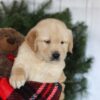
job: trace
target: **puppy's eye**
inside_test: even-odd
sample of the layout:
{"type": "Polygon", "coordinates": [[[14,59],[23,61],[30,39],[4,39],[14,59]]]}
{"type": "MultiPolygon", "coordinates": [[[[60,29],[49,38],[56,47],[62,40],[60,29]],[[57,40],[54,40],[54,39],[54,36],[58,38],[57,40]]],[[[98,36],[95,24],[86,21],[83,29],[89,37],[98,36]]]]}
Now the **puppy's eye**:
{"type": "Polygon", "coordinates": [[[49,40],[45,40],[43,41],[47,44],[50,44],[51,41],[49,40]]]}
{"type": "Polygon", "coordinates": [[[61,44],[64,44],[66,42],[62,41],[61,40],[61,44]]]}

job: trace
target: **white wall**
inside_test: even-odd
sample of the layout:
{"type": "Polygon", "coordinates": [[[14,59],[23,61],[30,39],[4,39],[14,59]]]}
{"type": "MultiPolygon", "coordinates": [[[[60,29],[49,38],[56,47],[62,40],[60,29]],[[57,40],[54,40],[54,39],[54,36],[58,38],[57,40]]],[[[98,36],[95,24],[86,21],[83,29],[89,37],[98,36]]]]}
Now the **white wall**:
{"type": "MultiPolygon", "coordinates": [[[[64,8],[69,7],[72,13],[73,21],[74,24],[77,21],[85,21],[85,22],[88,26],[88,40],[86,54],[88,56],[93,56],[94,58],[93,65],[92,63],[92,68],[88,74],[87,73],[88,81],[88,89],[89,95],[88,97],[83,99],[83,98],[78,99],[81,100],[100,100],[100,74],[99,76],[100,70],[100,55],[99,57],[100,53],[99,54],[100,50],[100,30],[99,32],[100,26],[100,0],[53,0],[53,2],[51,10],[48,11],[51,12],[62,11],[64,8]]],[[[25,0],[29,3],[30,9],[31,10],[35,9],[37,8],[39,4],[43,3],[43,1],[48,1],[46,0],[25,0]]],[[[10,1],[11,2],[14,0],[4,0],[2,1],[9,2],[7,3],[8,5],[10,1]]],[[[19,1],[21,0],[16,0],[19,1]]],[[[0,0],[1,2],[2,0],[0,0]]]]}

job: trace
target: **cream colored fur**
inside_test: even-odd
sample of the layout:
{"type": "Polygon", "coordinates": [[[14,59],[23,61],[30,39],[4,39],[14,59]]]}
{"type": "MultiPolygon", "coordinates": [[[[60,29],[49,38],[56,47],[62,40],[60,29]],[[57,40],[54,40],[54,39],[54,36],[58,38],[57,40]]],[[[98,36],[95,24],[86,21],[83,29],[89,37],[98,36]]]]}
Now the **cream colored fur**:
{"type": "MultiPolygon", "coordinates": [[[[24,84],[27,80],[41,82],[61,82],[62,85],[66,78],[63,72],[63,70],[65,66],[64,60],[68,51],[71,52],[72,52],[73,44],[73,40],[71,31],[66,27],[64,23],[56,19],[49,19],[51,18],[40,21],[34,28],[31,29],[27,35],[25,40],[21,46],[20,46],[18,54],[16,58],[13,66],[11,75],[10,80],[10,84],[15,88],[19,88],[24,85],[24,84]],[[51,61],[51,57],[53,52],[55,52],[56,51],[60,53],[60,59],[57,61],[51,61]],[[48,43],[49,42],[51,43],[48,43]]],[[[62,95],[60,100],[62,100],[63,96],[62,95]]]]}

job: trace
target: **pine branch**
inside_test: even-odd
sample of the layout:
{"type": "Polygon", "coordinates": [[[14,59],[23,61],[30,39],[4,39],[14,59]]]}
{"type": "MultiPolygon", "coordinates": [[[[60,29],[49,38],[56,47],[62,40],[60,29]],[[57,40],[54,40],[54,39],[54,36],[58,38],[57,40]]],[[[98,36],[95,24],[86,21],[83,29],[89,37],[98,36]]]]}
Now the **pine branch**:
{"type": "Polygon", "coordinates": [[[48,1],[42,4],[41,5],[38,9],[39,10],[36,10],[37,13],[42,12],[44,12],[44,10],[49,8],[51,6],[52,0],[48,0],[48,1]]]}
{"type": "Polygon", "coordinates": [[[14,14],[14,10],[15,12],[18,6],[18,1],[14,0],[12,5],[10,9],[10,16],[13,12],[14,14]]]}
{"type": "Polygon", "coordinates": [[[4,12],[5,12],[6,15],[10,14],[9,13],[9,7],[6,6],[2,0],[1,2],[0,2],[4,12]]]}
{"type": "Polygon", "coordinates": [[[18,11],[23,11],[28,12],[28,6],[24,0],[21,0],[21,3],[20,3],[18,11]]]}

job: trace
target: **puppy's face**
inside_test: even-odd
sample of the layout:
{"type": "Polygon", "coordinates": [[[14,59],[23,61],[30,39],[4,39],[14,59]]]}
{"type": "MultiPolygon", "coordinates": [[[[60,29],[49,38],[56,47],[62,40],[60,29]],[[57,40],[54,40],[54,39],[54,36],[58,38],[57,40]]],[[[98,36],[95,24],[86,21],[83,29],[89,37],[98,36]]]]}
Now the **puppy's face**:
{"type": "Polygon", "coordinates": [[[72,52],[73,42],[72,38],[72,34],[70,30],[68,29],[67,28],[61,21],[53,19],[48,19],[41,21],[36,27],[29,32],[27,37],[26,38],[28,41],[28,43],[31,47],[33,51],[39,59],[45,60],[47,62],[56,62],[64,60],[68,51],[71,52],[72,52]]]}
{"type": "Polygon", "coordinates": [[[17,47],[21,44],[24,39],[24,37],[18,32],[14,29],[12,28],[0,28],[0,49],[4,51],[11,51],[17,49],[17,47]]]}

